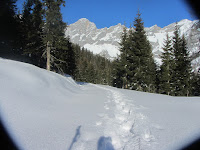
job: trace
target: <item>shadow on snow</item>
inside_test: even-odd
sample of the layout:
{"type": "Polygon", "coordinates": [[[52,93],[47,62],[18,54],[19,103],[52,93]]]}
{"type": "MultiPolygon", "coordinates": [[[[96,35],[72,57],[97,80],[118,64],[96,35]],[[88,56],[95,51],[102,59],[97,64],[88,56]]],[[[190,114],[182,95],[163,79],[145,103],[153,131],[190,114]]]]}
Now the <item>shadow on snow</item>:
{"type": "Polygon", "coordinates": [[[89,83],[85,82],[76,82],[77,84],[82,85],[87,85],[89,83]]]}
{"type": "Polygon", "coordinates": [[[71,143],[69,148],[68,149],[68,150],[72,150],[72,148],[75,142],[76,143],[80,137],[80,130],[81,126],[78,126],[76,130],[76,133],[71,143]]]}
{"type": "Polygon", "coordinates": [[[112,144],[112,140],[111,137],[107,137],[101,136],[103,137],[100,137],[98,141],[97,150],[114,150],[114,148],[112,144]]]}

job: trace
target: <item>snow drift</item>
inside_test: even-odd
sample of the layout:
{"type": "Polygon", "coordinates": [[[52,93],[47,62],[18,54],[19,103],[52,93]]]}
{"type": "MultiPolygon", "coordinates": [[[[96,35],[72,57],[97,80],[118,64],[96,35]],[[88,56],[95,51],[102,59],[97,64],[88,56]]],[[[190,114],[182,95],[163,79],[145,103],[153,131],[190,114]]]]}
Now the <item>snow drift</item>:
{"type": "Polygon", "coordinates": [[[151,150],[168,149],[177,149],[187,144],[200,135],[200,122],[199,118],[200,110],[200,97],[191,97],[187,98],[181,97],[172,97],[163,95],[146,93],[128,90],[118,89],[108,86],[89,84],[85,83],[79,84],[74,81],[71,77],[65,77],[55,73],[41,69],[32,65],[0,58],[0,116],[3,122],[13,139],[21,149],[30,150],[36,150],[40,149],[47,150],[92,150],[96,149],[101,150],[118,150],[147,149],[151,150]]]}

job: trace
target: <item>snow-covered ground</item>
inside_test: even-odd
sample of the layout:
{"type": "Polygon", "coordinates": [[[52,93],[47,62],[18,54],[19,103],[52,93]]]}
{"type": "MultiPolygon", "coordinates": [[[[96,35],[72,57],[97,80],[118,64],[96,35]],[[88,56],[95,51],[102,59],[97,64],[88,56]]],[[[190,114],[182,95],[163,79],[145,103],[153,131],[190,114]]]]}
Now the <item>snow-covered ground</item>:
{"type": "Polygon", "coordinates": [[[83,83],[76,83],[72,78],[59,75],[31,65],[19,62],[2,59],[0,59],[0,115],[9,132],[20,148],[26,150],[95,150],[153,150],[178,149],[200,136],[200,121],[199,117],[200,111],[200,97],[195,97],[186,98],[182,97],[174,97],[113,88],[113,87],[83,83]]]}

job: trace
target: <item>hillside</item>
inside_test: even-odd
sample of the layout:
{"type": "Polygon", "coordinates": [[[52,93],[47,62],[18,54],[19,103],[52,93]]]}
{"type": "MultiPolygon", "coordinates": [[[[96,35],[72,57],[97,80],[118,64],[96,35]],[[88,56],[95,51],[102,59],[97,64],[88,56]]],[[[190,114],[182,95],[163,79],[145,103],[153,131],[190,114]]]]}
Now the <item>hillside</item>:
{"type": "Polygon", "coordinates": [[[0,59],[0,92],[0,116],[13,139],[21,149],[32,150],[44,149],[53,150],[57,149],[62,150],[66,149],[71,150],[123,150],[141,149],[156,150],[175,149],[180,148],[200,135],[200,121],[199,119],[200,97],[173,97],[162,95],[145,93],[129,90],[118,89],[107,86],[84,83],[76,83],[70,76],[64,76],[36,67],[32,65],[4,59],[0,59]]]}

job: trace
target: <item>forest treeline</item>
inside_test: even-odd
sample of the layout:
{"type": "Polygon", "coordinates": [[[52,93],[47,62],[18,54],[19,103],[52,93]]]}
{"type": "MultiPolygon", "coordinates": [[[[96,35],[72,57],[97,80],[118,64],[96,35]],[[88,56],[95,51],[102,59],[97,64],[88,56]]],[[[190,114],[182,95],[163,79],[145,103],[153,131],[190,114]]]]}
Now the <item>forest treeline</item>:
{"type": "Polygon", "coordinates": [[[158,66],[154,61],[152,50],[150,43],[147,38],[144,28],[144,24],[142,20],[139,10],[137,16],[135,19],[133,25],[134,25],[128,32],[125,27],[121,37],[120,48],[120,55],[116,61],[115,59],[114,66],[115,73],[114,78],[114,86],[121,88],[125,88],[130,89],[141,91],[156,93],[165,94],[175,96],[191,96],[200,94],[200,69],[197,73],[192,69],[191,62],[192,60],[189,56],[189,52],[186,41],[184,35],[180,36],[178,24],[176,24],[173,37],[169,37],[167,33],[163,48],[162,47],[163,52],[161,56],[162,61],[162,65],[158,66]]]}
{"type": "Polygon", "coordinates": [[[144,25],[139,10],[130,31],[125,28],[121,37],[120,48],[120,54],[117,59],[111,61],[106,58],[99,55],[95,55],[86,49],[82,48],[78,45],[71,42],[69,37],[65,37],[65,31],[67,27],[66,23],[63,22],[60,10],[62,5],[66,5],[64,0],[26,0],[23,6],[22,12],[17,12],[16,4],[16,0],[2,0],[0,6],[0,15],[2,23],[0,25],[0,57],[26,62],[61,74],[70,74],[76,81],[93,83],[110,85],[115,87],[141,91],[154,93],[158,93],[176,96],[185,96],[200,95],[200,71],[196,72],[192,71],[190,59],[186,41],[184,36],[180,37],[178,26],[176,26],[173,37],[166,36],[166,40],[164,44],[162,56],[162,65],[158,66],[155,62],[153,57],[151,45],[147,38],[144,28],[144,25]]]}
{"type": "Polygon", "coordinates": [[[26,62],[37,66],[49,70],[62,74],[68,74],[72,76],[75,80],[82,82],[86,82],[102,84],[107,84],[111,85],[111,62],[107,59],[99,55],[95,55],[91,52],[83,48],[78,45],[71,42],[69,37],[65,37],[65,30],[67,29],[67,25],[62,20],[62,15],[60,11],[61,6],[65,4],[64,0],[26,0],[23,5],[22,13],[17,12],[16,4],[16,0],[2,0],[1,3],[1,20],[2,22],[0,30],[1,30],[0,57],[5,58],[26,62]]]}

